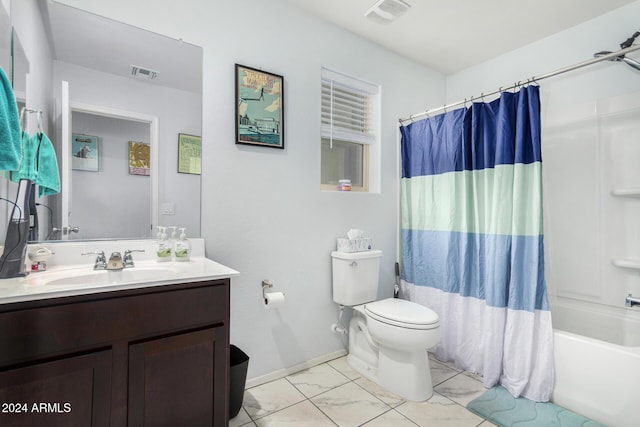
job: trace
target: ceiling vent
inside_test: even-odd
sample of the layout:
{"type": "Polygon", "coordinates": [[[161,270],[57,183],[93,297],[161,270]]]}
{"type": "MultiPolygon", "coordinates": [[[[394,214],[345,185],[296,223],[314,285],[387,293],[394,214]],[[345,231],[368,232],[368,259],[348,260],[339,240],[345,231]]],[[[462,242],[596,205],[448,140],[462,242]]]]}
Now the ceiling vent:
{"type": "Polygon", "coordinates": [[[407,12],[412,6],[403,0],[380,0],[367,10],[367,12],[363,15],[372,21],[382,24],[387,24],[392,22],[407,12]]]}
{"type": "Polygon", "coordinates": [[[149,69],[134,65],[130,65],[131,75],[138,78],[142,79],[153,80],[158,76],[159,72],[154,70],[149,69]]]}

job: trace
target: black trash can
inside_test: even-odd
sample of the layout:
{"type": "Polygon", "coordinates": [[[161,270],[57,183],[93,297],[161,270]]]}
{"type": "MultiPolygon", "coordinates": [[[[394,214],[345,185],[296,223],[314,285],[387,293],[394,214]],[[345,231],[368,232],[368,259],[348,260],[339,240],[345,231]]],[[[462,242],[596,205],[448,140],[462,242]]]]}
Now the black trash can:
{"type": "Polygon", "coordinates": [[[249,356],[237,347],[233,345],[230,345],[230,384],[229,407],[229,419],[234,418],[239,412],[242,405],[249,360],[249,356]]]}

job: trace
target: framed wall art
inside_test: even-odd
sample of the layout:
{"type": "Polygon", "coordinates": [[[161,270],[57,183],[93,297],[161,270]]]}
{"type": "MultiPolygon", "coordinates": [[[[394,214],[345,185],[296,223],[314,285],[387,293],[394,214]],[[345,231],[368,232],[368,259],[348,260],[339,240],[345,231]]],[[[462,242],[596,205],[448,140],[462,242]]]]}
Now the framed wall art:
{"type": "Polygon", "coordinates": [[[178,173],[194,174],[199,175],[201,174],[201,137],[192,135],[184,134],[178,134],[178,173]]]}
{"type": "Polygon", "coordinates": [[[241,65],[235,63],[236,121],[236,143],[284,149],[284,123],[283,80],[282,76],[241,65]]]}
{"type": "Polygon", "coordinates": [[[129,163],[129,175],[135,175],[150,176],[150,146],[148,143],[132,141],[128,141],[129,163]]]}
{"type": "Polygon", "coordinates": [[[72,134],[71,152],[72,156],[72,169],[76,170],[97,172],[99,168],[98,136],[94,136],[79,134],[72,134]]]}

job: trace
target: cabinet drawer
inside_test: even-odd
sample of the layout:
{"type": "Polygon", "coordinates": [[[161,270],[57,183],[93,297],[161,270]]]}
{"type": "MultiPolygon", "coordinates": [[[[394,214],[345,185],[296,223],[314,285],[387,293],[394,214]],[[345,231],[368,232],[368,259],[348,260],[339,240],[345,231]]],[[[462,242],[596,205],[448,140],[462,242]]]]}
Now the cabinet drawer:
{"type": "Polygon", "coordinates": [[[228,318],[228,286],[221,282],[211,285],[182,289],[177,285],[171,288],[156,288],[148,293],[136,293],[130,296],[120,294],[116,297],[62,304],[2,313],[0,317],[0,367],[14,363],[74,351],[80,351],[123,340],[131,341],[192,328],[225,324],[228,318]]]}

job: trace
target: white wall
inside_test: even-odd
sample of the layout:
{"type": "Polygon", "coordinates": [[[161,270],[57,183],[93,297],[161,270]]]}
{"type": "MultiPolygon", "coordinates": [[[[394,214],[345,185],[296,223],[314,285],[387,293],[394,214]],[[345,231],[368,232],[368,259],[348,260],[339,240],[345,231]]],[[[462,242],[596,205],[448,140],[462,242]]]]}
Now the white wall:
{"type": "MultiPolygon", "coordinates": [[[[594,53],[600,51],[613,51],[619,49],[619,44],[639,29],[637,18],[640,14],[640,0],[604,15],[491,60],[447,77],[447,101],[452,102],[495,89],[577,63],[593,58],[594,53]]],[[[599,96],[610,96],[634,90],[640,83],[631,70],[616,64],[607,63],[599,65],[595,65],[540,82],[544,106],[552,100],[560,107],[568,103],[574,104],[595,99],[599,96]]],[[[636,59],[640,57],[640,52],[629,54],[636,59]]]]}
{"type": "MultiPolygon", "coordinates": [[[[544,189],[546,277],[551,294],[623,307],[626,293],[640,294],[640,282],[635,271],[613,267],[611,260],[617,257],[640,259],[640,227],[636,220],[640,214],[638,200],[611,197],[611,189],[622,187],[640,187],[640,173],[637,168],[638,152],[637,135],[640,130],[637,113],[640,95],[640,73],[620,63],[605,62],[549,79],[541,82],[543,171],[544,189]]],[[[580,25],[458,73],[447,78],[447,99],[452,102],[485,92],[590,59],[596,51],[617,50],[620,43],[637,31],[640,2],[636,2],[580,25]]],[[[640,52],[633,52],[630,57],[640,60],[640,52]]]]}
{"type": "Polygon", "coordinates": [[[332,334],[330,327],[337,319],[337,307],[332,303],[330,253],[335,247],[335,239],[352,227],[363,228],[384,252],[381,273],[386,295],[390,295],[393,287],[396,246],[397,166],[397,119],[444,101],[444,77],[338,28],[298,11],[283,0],[248,0],[231,2],[196,0],[183,2],[144,0],[114,0],[95,2],[64,0],[69,4],[197,44],[204,48],[203,180],[202,234],[206,241],[207,256],[239,270],[242,275],[233,280],[231,300],[231,340],[251,356],[248,378],[259,377],[343,349],[346,341],[332,334]],[[382,181],[380,194],[324,193],[320,191],[320,81],[321,65],[382,85],[382,181]],[[285,150],[235,145],[234,63],[263,69],[284,76],[285,150]],[[261,299],[261,279],[270,279],[278,290],[286,293],[287,305],[278,311],[265,311],[261,299]]]}

